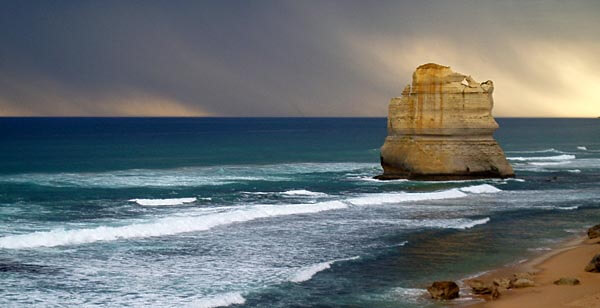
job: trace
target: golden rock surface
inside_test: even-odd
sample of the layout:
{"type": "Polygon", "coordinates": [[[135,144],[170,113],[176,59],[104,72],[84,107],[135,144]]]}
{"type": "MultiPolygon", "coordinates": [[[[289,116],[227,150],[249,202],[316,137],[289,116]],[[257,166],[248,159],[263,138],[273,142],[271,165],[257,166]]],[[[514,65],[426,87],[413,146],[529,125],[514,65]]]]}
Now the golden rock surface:
{"type": "Polygon", "coordinates": [[[491,114],[493,104],[492,93],[494,88],[492,80],[479,83],[469,76],[454,72],[449,67],[431,63],[419,66],[413,74],[412,85],[406,85],[401,97],[392,99],[389,106],[388,125],[388,135],[381,149],[381,162],[384,172],[378,179],[397,179],[401,178],[431,180],[471,179],[476,178],[503,178],[515,176],[513,170],[507,161],[504,153],[493,137],[493,132],[499,127],[491,114]]]}

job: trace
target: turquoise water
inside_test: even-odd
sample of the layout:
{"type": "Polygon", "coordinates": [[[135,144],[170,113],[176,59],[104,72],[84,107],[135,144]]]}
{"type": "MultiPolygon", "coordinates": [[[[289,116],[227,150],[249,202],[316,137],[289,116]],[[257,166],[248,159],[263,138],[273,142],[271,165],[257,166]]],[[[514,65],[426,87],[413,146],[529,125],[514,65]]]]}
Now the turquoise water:
{"type": "Polygon", "coordinates": [[[495,134],[517,172],[517,179],[443,182],[377,181],[371,178],[381,172],[378,149],[386,136],[385,118],[207,118],[132,119],[128,118],[5,118],[0,122],[0,306],[62,306],[247,307],[422,307],[437,306],[422,295],[427,284],[436,279],[458,279],[536,255],[564,239],[580,234],[585,226],[600,222],[600,119],[498,119],[501,127],[495,134]]]}

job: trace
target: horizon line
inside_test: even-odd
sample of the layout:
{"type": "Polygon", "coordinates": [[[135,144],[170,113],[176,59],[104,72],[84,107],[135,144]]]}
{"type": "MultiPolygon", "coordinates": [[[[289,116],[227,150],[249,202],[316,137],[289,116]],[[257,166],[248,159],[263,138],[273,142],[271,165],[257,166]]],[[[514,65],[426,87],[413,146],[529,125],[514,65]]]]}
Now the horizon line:
{"type": "MultiPolygon", "coordinates": [[[[4,116],[0,115],[0,119],[33,118],[83,118],[81,119],[90,118],[141,118],[139,119],[148,118],[156,119],[163,118],[167,119],[170,118],[185,118],[196,119],[205,118],[209,119],[228,118],[324,118],[322,119],[332,118],[387,118],[387,116],[109,116],[105,115],[97,116],[50,116],[44,115],[22,116],[4,116]]],[[[599,119],[600,116],[596,117],[592,116],[588,117],[584,117],[544,116],[539,117],[535,116],[496,116],[493,118],[504,118],[527,119],[599,119]]]]}

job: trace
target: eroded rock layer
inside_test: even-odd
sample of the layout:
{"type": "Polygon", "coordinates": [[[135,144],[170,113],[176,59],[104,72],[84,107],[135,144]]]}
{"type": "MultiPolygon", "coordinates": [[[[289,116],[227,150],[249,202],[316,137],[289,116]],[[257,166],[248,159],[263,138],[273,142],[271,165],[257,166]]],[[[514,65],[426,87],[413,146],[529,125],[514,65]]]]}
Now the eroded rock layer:
{"type": "Polygon", "coordinates": [[[385,173],[376,178],[383,179],[397,179],[401,178],[431,180],[467,179],[476,178],[502,178],[514,176],[513,169],[507,161],[503,151],[493,137],[493,132],[499,127],[491,114],[493,103],[492,94],[494,86],[492,81],[478,83],[469,76],[454,72],[447,66],[430,63],[418,67],[413,74],[412,85],[407,85],[399,98],[393,98],[389,104],[388,127],[388,135],[381,149],[381,163],[385,173]]]}

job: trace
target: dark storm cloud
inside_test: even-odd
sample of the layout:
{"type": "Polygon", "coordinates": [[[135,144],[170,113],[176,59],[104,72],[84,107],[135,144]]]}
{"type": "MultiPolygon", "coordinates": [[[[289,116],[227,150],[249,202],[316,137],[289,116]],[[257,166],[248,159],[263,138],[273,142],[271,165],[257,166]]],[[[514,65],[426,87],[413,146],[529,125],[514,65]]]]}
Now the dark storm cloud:
{"type": "Polygon", "coordinates": [[[590,88],[600,80],[599,45],[594,38],[600,37],[599,5],[594,2],[531,1],[526,3],[497,1],[232,1],[69,1],[37,2],[13,1],[0,4],[0,115],[206,115],[231,116],[385,116],[389,97],[398,95],[415,67],[426,62],[440,62],[480,79],[493,79],[496,83],[496,114],[508,116],[584,116],[588,113],[600,113],[598,97],[590,88]]]}

